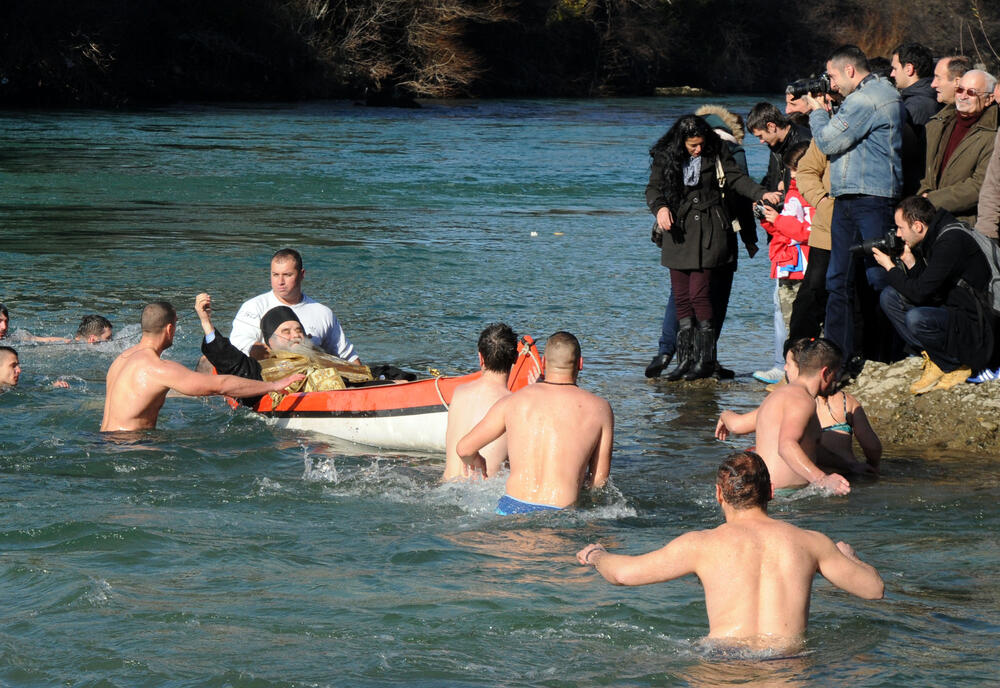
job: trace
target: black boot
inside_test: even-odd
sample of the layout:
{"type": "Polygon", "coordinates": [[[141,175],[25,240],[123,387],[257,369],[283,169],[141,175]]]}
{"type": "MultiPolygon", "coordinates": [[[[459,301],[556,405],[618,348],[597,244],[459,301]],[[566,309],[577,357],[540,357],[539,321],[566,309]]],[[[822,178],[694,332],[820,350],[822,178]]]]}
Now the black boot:
{"type": "Polygon", "coordinates": [[[648,378],[652,378],[659,377],[662,373],[669,365],[673,357],[672,353],[658,354],[645,369],[645,376],[648,378]]]}
{"type": "Polygon", "coordinates": [[[700,322],[694,333],[694,363],[683,378],[688,381],[710,377],[715,371],[716,359],[714,329],[711,322],[700,322]]]}
{"type": "Polygon", "coordinates": [[[683,318],[679,320],[679,328],[676,340],[676,354],[678,362],[676,368],[669,374],[665,377],[669,381],[677,381],[686,375],[695,362],[694,357],[694,322],[692,318],[683,318]]]}
{"type": "Polygon", "coordinates": [[[733,370],[724,367],[716,361],[715,368],[712,377],[718,380],[731,380],[735,378],[735,373],[733,370]]]}

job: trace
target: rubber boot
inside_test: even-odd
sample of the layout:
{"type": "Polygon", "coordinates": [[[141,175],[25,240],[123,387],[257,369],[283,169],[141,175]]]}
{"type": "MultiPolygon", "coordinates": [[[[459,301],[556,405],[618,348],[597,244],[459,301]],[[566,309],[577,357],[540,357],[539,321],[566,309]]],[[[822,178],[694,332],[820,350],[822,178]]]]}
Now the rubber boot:
{"type": "Polygon", "coordinates": [[[651,362],[645,369],[645,377],[650,378],[659,377],[662,373],[669,365],[673,357],[672,353],[667,354],[659,354],[653,358],[651,362]]]}
{"type": "Polygon", "coordinates": [[[679,322],[679,329],[677,334],[675,355],[678,362],[674,370],[665,377],[669,381],[677,381],[684,377],[694,364],[694,323],[693,318],[681,318],[679,322]]]}
{"type": "Polygon", "coordinates": [[[689,381],[711,377],[715,371],[716,359],[714,329],[710,321],[700,322],[695,332],[694,364],[684,376],[684,379],[689,381]]]}

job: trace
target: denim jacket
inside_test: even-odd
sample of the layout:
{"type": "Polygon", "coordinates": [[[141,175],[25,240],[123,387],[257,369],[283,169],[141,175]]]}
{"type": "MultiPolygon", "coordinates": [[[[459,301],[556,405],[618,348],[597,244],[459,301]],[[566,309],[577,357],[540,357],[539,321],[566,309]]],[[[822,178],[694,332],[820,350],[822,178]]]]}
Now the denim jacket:
{"type": "Polygon", "coordinates": [[[832,117],[823,109],[814,110],[810,115],[810,125],[817,147],[830,158],[831,195],[835,197],[853,194],[898,198],[902,188],[902,130],[905,119],[903,105],[896,88],[886,79],[870,75],[844,100],[838,112],[832,117]]]}

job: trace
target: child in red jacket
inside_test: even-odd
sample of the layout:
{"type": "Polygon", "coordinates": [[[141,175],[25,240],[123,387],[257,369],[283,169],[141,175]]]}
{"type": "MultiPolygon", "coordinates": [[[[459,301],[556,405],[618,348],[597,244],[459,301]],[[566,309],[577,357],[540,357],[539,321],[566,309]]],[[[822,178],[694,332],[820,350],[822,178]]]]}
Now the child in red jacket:
{"type": "Polygon", "coordinates": [[[814,210],[799,193],[796,184],[796,171],[798,163],[809,146],[808,140],[794,145],[784,153],[783,162],[790,171],[790,183],[785,195],[783,208],[780,214],[772,207],[764,205],[761,226],[771,237],[769,252],[771,263],[771,278],[776,280],[775,291],[775,334],[776,360],[781,357],[789,325],[794,300],[806,269],[809,251],[808,242],[814,210]]]}

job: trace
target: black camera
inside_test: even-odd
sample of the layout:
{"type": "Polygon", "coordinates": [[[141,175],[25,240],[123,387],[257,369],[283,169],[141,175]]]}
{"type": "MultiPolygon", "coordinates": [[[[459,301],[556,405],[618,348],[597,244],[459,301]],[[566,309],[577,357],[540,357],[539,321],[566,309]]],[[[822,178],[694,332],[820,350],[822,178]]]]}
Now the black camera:
{"type": "Polygon", "coordinates": [[[759,201],[754,203],[752,207],[755,218],[759,221],[765,221],[764,207],[767,206],[773,208],[780,213],[782,209],[782,205],[776,205],[767,201],[759,201]]]}
{"type": "Polygon", "coordinates": [[[902,239],[897,236],[894,231],[887,231],[884,236],[864,241],[849,248],[852,253],[871,254],[872,249],[877,249],[889,256],[894,258],[902,255],[905,245],[902,239]]]}
{"type": "Polygon", "coordinates": [[[828,74],[825,73],[815,78],[805,78],[794,81],[786,86],[786,93],[791,95],[793,99],[797,99],[807,94],[815,96],[824,95],[828,93],[832,90],[828,74]]]}

